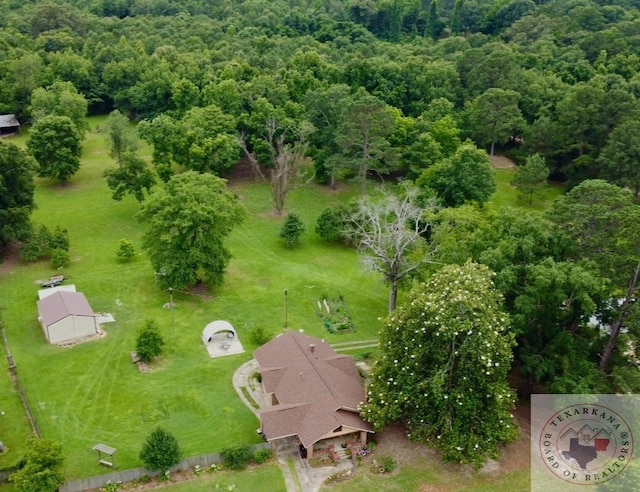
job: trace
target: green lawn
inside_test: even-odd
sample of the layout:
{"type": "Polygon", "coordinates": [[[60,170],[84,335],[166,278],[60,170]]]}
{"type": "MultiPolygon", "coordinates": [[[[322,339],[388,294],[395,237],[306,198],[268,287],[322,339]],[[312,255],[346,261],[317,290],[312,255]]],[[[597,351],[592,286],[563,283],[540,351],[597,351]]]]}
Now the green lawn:
{"type": "MultiPolygon", "coordinates": [[[[285,288],[287,292],[286,321],[288,328],[300,329],[334,343],[377,337],[380,317],[386,314],[388,290],[377,275],[363,272],[354,249],[324,243],[313,231],[316,218],[324,208],[353,197],[358,189],[345,185],[335,192],[321,186],[309,186],[291,193],[286,208],[301,215],[308,229],[298,247],[288,249],[278,236],[283,219],[272,214],[268,187],[261,183],[232,183],[232,188],[249,210],[249,217],[229,238],[228,245],[234,256],[227,271],[224,286],[211,292],[174,292],[175,330],[171,323],[171,313],[162,307],[169,295],[156,286],[153,271],[139,245],[144,226],[132,218],[139,206],[131,197],[119,202],[113,201],[101,172],[113,164],[105,149],[104,136],[95,130],[102,118],[91,119],[92,131],[87,134],[81,170],[69,184],[63,186],[38,178],[34,223],[69,229],[72,262],[63,272],[85,294],[96,312],[112,312],[117,322],[106,325],[106,337],[71,347],[48,346],[36,318],[37,282],[54,273],[47,263],[4,265],[0,287],[0,310],[21,379],[43,434],[62,443],[67,460],[66,473],[68,479],[105,473],[91,447],[100,442],[116,448],[115,462],[120,469],[142,465],[137,455],[146,436],[158,424],[174,432],[186,456],[216,451],[232,445],[257,442],[257,420],[238,398],[230,384],[234,370],[251,357],[254,347],[248,335],[251,327],[260,325],[277,335],[285,325],[285,288]],[[129,359],[137,331],[149,317],[158,320],[167,343],[166,352],[151,373],[141,374],[129,359]],[[199,339],[203,326],[215,319],[226,319],[235,326],[246,353],[211,360],[199,339]],[[350,308],[357,331],[343,334],[328,334],[314,312],[318,298],[342,294],[350,308]],[[118,263],[115,252],[122,237],[133,241],[139,255],[132,263],[118,263]]],[[[21,458],[27,428],[15,390],[5,377],[0,377],[0,401],[6,415],[0,417],[0,437],[10,450],[0,457],[0,467],[14,464],[21,458]]],[[[392,477],[375,477],[376,486],[389,483],[387,490],[410,490],[432,475],[422,467],[404,469],[392,477]]],[[[495,206],[524,206],[508,183],[511,171],[498,170],[498,191],[495,206]]],[[[545,202],[560,191],[552,186],[545,191],[545,202]]],[[[207,482],[202,488],[179,488],[183,490],[209,490],[214,483],[207,482]]],[[[23,145],[26,133],[12,141],[23,145]]],[[[142,146],[141,153],[148,157],[149,148],[142,146]]],[[[253,480],[247,471],[247,488],[253,480]]]]}
{"type": "Polygon", "coordinates": [[[184,482],[180,482],[164,486],[161,490],[169,492],[202,492],[216,490],[232,490],[236,492],[253,492],[257,490],[262,490],[272,492],[285,492],[286,488],[282,474],[277,463],[271,463],[255,467],[251,467],[242,471],[223,471],[212,474],[204,473],[198,478],[184,482]]]}
{"type": "Polygon", "coordinates": [[[527,199],[519,195],[517,188],[513,187],[510,183],[513,178],[515,170],[511,169],[497,168],[495,171],[497,190],[490,202],[495,208],[512,207],[528,210],[543,211],[549,208],[554,198],[563,193],[564,187],[561,183],[551,182],[546,186],[542,188],[538,194],[535,195],[530,206],[527,199]]]}
{"type": "MultiPolygon", "coordinates": [[[[153,270],[143,254],[131,263],[118,263],[115,253],[121,238],[131,239],[139,252],[143,226],[132,219],[139,205],[131,198],[115,203],[101,175],[104,168],[113,165],[104,149],[102,134],[90,132],[86,143],[81,170],[68,185],[61,186],[46,180],[37,179],[35,223],[42,223],[53,229],[58,225],[69,230],[72,262],[64,272],[80,291],[85,293],[95,312],[112,312],[117,322],[106,325],[106,337],[67,348],[48,346],[38,323],[36,306],[38,281],[54,273],[46,262],[24,265],[6,265],[0,288],[2,315],[21,379],[43,434],[62,443],[67,460],[66,474],[69,479],[103,473],[92,446],[100,441],[118,449],[115,459],[120,469],[142,465],[137,455],[147,434],[159,424],[175,433],[186,455],[217,451],[232,445],[257,442],[257,419],[238,399],[230,383],[234,370],[251,357],[253,346],[247,332],[258,324],[275,334],[282,331],[285,321],[284,289],[288,289],[287,323],[290,328],[301,329],[330,341],[345,341],[376,337],[379,317],[385,314],[388,290],[377,277],[361,270],[355,250],[322,243],[313,231],[316,218],[325,207],[352,196],[352,188],[333,193],[317,185],[292,193],[287,209],[300,213],[308,229],[299,247],[287,249],[277,236],[283,219],[272,215],[267,185],[247,183],[233,187],[250,211],[250,218],[229,237],[228,245],[234,256],[223,287],[204,296],[175,292],[175,330],[171,329],[171,313],[162,307],[169,295],[155,286],[153,270]],[[158,320],[167,343],[166,353],[153,372],[142,375],[130,361],[129,352],[134,348],[136,332],[148,317],[158,320]],[[215,319],[228,319],[236,328],[247,353],[211,360],[199,337],[205,325],[215,319]],[[358,331],[346,334],[329,334],[314,313],[319,296],[342,294],[350,307],[358,331]]],[[[6,465],[14,464],[23,454],[18,444],[1,458],[6,465]]],[[[13,394],[5,380],[0,387],[0,401],[7,401],[13,394]]]]}

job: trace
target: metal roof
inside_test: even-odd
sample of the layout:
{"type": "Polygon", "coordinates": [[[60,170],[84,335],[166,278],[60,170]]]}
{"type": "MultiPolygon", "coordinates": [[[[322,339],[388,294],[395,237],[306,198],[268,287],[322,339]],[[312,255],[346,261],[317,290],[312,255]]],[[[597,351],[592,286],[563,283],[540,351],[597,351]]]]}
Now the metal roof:
{"type": "Polygon", "coordinates": [[[43,321],[45,326],[49,326],[71,315],[96,317],[96,316],[83,293],[79,292],[62,291],[58,291],[36,302],[40,317],[43,321]]]}

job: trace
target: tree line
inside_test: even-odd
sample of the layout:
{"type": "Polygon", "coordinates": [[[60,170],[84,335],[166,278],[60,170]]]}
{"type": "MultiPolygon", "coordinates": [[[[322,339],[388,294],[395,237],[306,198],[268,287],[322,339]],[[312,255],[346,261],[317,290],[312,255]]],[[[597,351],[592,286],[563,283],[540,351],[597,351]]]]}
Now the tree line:
{"type": "Polygon", "coordinates": [[[147,2],[140,0],[65,2],[39,1],[19,4],[5,0],[0,16],[0,33],[4,54],[0,62],[0,112],[15,113],[25,122],[38,120],[41,92],[61,83],[70,84],[85,98],[89,114],[104,114],[116,109],[129,118],[150,123],[144,138],[162,148],[154,156],[155,166],[175,165],[225,175],[243,153],[234,136],[241,133],[248,148],[267,166],[278,158],[277,145],[308,144],[307,153],[315,158],[315,179],[324,180],[361,173],[364,167],[381,174],[415,174],[452,153],[449,138],[471,139],[481,149],[511,153],[520,163],[535,152],[544,157],[554,177],[570,180],[574,185],[587,178],[600,178],[637,189],[639,173],[633,163],[640,132],[638,124],[638,8],[630,1],[605,6],[590,0],[554,2],[468,0],[419,2],[406,0],[350,1],[207,2],[203,1],[147,2]],[[375,113],[379,128],[372,128],[377,143],[364,149],[349,134],[355,119],[368,111],[375,113]]]}

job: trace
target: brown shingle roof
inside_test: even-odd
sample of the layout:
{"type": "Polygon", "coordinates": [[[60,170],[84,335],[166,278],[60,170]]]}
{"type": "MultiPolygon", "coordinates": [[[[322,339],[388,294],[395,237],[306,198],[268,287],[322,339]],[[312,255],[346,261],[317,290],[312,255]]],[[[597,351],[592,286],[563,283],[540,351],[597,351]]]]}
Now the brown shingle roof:
{"type": "Polygon", "coordinates": [[[267,392],[275,394],[279,404],[260,410],[263,431],[269,440],[297,434],[302,444],[308,447],[326,434],[343,425],[361,430],[372,431],[372,427],[361,419],[357,410],[358,404],[365,400],[365,391],[353,359],[345,355],[339,355],[324,341],[298,332],[290,331],[272,340],[255,351],[254,355],[260,366],[263,384],[267,392]]]}
{"type": "Polygon", "coordinates": [[[84,294],[79,292],[59,291],[36,302],[40,317],[43,321],[46,327],[70,315],[89,316],[96,316],[89,304],[84,294]]]}

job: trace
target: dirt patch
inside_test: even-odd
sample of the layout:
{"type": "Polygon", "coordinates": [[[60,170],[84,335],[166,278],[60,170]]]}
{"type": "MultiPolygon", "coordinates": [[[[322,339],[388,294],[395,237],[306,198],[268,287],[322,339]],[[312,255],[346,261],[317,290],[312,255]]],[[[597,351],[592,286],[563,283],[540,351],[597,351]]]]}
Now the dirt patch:
{"type": "Polygon", "coordinates": [[[516,167],[515,162],[503,155],[494,155],[490,156],[490,160],[493,167],[495,168],[508,169],[512,169],[516,167]]]}
{"type": "Polygon", "coordinates": [[[213,299],[213,295],[209,291],[208,287],[203,281],[198,281],[195,286],[190,287],[187,289],[187,293],[197,297],[204,301],[209,301],[213,299]]]}
{"type": "MultiPolygon", "coordinates": [[[[387,455],[391,456],[400,468],[403,464],[410,465],[420,463],[426,466],[436,466],[447,475],[463,477],[471,477],[477,472],[472,465],[463,465],[444,463],[440,461],[439,452],[424,445],[409,440],[402,426],[395,424],[387,427],[376,435],[377,446],[373,455],[369,459],[387,455]]],[[[512,472],[523,469],[528,469],[530,465],[530,404],[526,402],[515,407],[513,415],[520,428],[520,436],[517,440],[503,448],[499,460],[489,460],[480,473],[491,475],[500,472],[512,472]]],[[[426,484],[421,485],[419,489],[422,492],[443,492],[456,489],[457,485],[453,481],[442,485],[426,484]]]]}
{"type": "Polygon", "coordinates": [[[16,244],[12,244],[0,250],[0,274],[8,274],[12,273],[19,265],[20,261],[18,253],[18,248],[16,244]]]}

